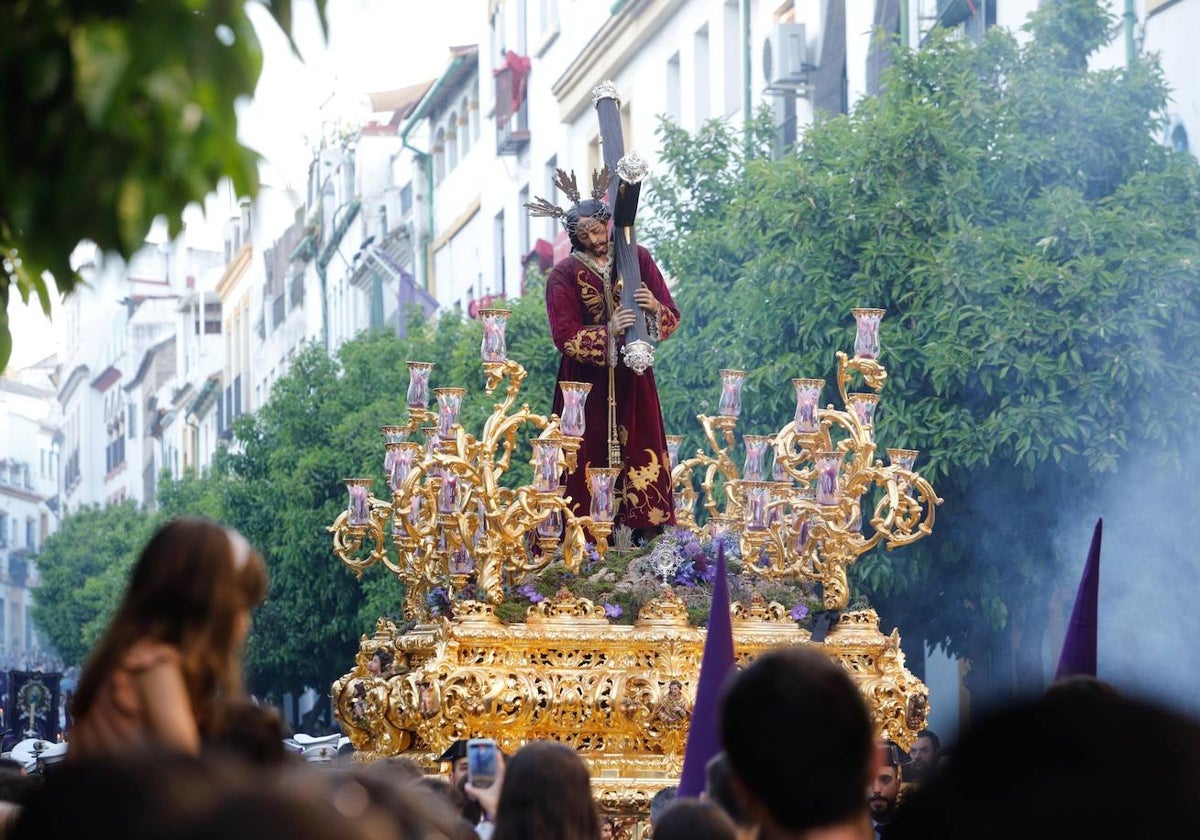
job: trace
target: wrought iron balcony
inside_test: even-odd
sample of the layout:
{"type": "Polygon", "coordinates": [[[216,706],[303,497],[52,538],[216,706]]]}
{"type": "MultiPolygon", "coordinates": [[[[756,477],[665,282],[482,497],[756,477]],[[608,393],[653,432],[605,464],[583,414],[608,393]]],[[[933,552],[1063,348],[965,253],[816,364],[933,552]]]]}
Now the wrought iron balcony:
{"type": "Polygon", "coordinates": [[[497,155],[516,155],[529,143],[530,135],[528,124],[528,103],[524,84],[528,71],[523,72],[513,66],[511,62],[495,70],[495,115],[497,131],[497,155]]]}

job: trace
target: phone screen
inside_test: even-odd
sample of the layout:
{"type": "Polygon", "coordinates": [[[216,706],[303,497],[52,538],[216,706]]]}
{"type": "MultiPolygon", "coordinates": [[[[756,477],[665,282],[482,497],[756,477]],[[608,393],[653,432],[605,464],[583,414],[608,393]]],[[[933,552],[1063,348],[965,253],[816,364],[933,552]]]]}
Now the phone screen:
{"type": "Polygon", "coordinates": [[[473,787],[482,788],[490,787],[495,781],[497,773],[497,746],[495,741],[491,739],[469,739],[467,746],[468,770],[468,781],[473,787]]]}

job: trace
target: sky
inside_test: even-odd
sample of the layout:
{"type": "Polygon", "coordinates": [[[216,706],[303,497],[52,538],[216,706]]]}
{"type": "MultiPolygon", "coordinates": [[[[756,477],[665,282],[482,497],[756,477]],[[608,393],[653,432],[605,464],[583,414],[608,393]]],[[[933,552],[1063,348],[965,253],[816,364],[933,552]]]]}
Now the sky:
{"type": "MultiPolygon", "coordinates": [[[[486,33],[486,0],[328,0],[329,40],[322,39],[313,0],[298,0],[295,4],[295,36],[303,61],[295,55],[281,31],[260,4],[252,0],[246,4],[263,48],[263,69],[254,97],[239,109],[239,136],[243,143],[263,155],[262,182],[275,188],[303,191],[312,145],[321,136],[322,122],[346,115],[362,116],[364,94],[398,88],[437,77],[448,63],[450,46],[477,43],[486,33]]],[[[55,351],[60,323],[46,321],[36,300],[25,306],[14,293],[8,308],[14,343],[11,369],[28,365],[55,351]]]]}

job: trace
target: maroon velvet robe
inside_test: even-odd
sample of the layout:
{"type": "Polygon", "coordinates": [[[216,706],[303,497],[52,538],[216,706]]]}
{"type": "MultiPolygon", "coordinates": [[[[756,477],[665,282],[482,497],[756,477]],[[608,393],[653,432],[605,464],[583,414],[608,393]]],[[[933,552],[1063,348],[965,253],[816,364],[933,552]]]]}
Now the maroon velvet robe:
{"type": "MultiPolygon", "coordinates": [[[[556,264],[547,282],[546,301],[553,342],[562,355],[557,380],[592,383],[585,405],[585,434],[575,470],[567,475],[565,494],[571,498],[576,515],[588,515],[590,502],[585,466],[608,467],[608,333],[607,320],[620,298],[620,281],[613,282],[613,300],[604,300],[603,280],[572,255],[556,264]]],[[[640,376],[619,360],[614,373],[617,423],[624,470],[616,486],[618,505],[616,522],[635,529],[675,523],[674,508],[663,421],[652,367],[640,376]]],[[[660,303],[656,324],[647,325],[663,341],[678,327],[680,314],[657,267],[646,248],[637,247],[642,282],[660,303]]],[[[561,390],[556,387],[552,411],[560,415],[563,405],[561,390]]]]}

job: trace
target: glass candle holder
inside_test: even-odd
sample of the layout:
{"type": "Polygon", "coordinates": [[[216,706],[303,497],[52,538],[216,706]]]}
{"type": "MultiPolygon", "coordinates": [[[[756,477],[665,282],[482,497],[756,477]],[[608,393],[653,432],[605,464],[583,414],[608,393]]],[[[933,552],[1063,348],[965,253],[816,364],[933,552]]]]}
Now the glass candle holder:
{"type": "Polygon", "coordinates": [[[746,491],[746,528],[751,531],[759,531],[766,530],[768,523],[768,509],[771,498],[771,484],[756,480],[744,483],[746,491]]]}
{"type": "Polygon", "coordinates": [[[884,309],[858,308],[851,311],[856,320],[855,358],[868,359],[877,359],[880,352],[880,341],[879,330],[881,320],[885,313],[884,309]]]}
{"type": "Polygon", "coordinates": [[[590,383],[565,381],[559,383],[563,399],[563,406],[560,421],[560,427],[563,434],[572,437],[583,437],[586,427],[584,410],[586,399],[592,387],[590,383]]]}
{"type": "MultiPolygon", "coordinates": [[[[910,472],[914,470],[916,460],[919,454],[919,450],[888,448],[887,453],[890,465],[910,472]]],[[[913,487],[906,478],[898,477],[897,483],[900,490],[909,496],[913,497],[913,487]]]]}
{"type": "Polygon", "coordinates": [[[718,409],[718,416],[736,418],[740,415],[742,390],[746,375],[746,371],[729,369],[723,369],[719,371],[722,382],[722,389],[718,409]]]}
{"type": "Polygon", "coordinates": [[[561,447],[556,441],[545,438],[539,438],[531,441],[533,456],[534,490],[541,492],[553,492],[559,487],[559,460],[561,453],[561,447]]]}
{"type": "Polygon", "coordinates": [[[462,401],[466,390],[462,388],[438,388],[433,391],[438,401],[438,436],[445,441],[454,438],[454,427],[458,425],[462,401]]]}
{"type": "Polygon", "coordinates": [[[772,440],[771,436],[743,434],[743,440],[746,452],[742,473],[743,481],[762,481],[765,475],[764,469],[765,455],[768,446],[772,440]]]}
{"type": "Polygon", "coordinates": [[[816,504],[826,506],[837,505],[840,500],[839,474],[843,458],[843,452],[820,452],[815,454],[815,460],[817,472],[817,482],[815,496],[816,504]]]}
{"type": "Polygon", "coordinates": [[[795,378],[791,381],[795,389],[796,399],[796,406],[794,418],[794,429],[796,433],[813,433],[819,430],[818,411],[821,391],[825,383],[825,379],[795,378]]]}
{"type": "Polygon", "coordinates": [[[880,398],[878,394],[870,393],[852,393],[847,395],[849,406],[862,427],[869,430],[874,428],[875,416],[880,398]]]}
{"type": "Polygon", "coordinates": [[[537,526],[537,533],[540,538],[547,539],[558,539],[562,531],[562,515],[559,509],[555,508],[550,510],[546,517],[539,522],[537,526]]]}
{"type": "Polygon", "coordinates": [[[890,448],[886,450],[890,465],[898,467],[905,470],[912,471],[915,465],[915,462],[919,454],[918,450],[890,448]]]}
{"type": "Polygon", "coordinates": [[[617,478],[620,472],[620,468],[600,468],[586,467],[586,474],[591,498],[589,514],[594,521],[604,523],[610,523],[614,520],[616,511],[615,486],[617,478]]]}
{"type": "Polygon", "coordinates": [[[424,439],[424,450],[426,458],[430,458],[438,449],[438,443],[439,439],[437,426],[428,426],[421,429],[424,439]]]}
{"type": "Polygon", "coordinates": [[[510,314],[509,310],[497,309],[482,309],[477,312],[483,327],[483,336],[481,344],[481,357],[483,362],[503,362],[507,360],[506,341],[505,337],[507,321],[510,314]]]}
{"type": "Polygon", "coordinates": [[[398,493],[411,472],[418,456],[422,449],[421,445],[414,442],[402,442],[385,444],[391,451],[391,461],[389,473],[389,485],[393,494],[398,493]]]}
{"type": "Polygon", "coordinates": [[[424,500],[421,495],[413,494],[409,500],[411,508],[407,518],[412,525],[417,526],[421,517],[424,506],[424,500]]]}
{"type": "Polygon", "coordinates": [[[441,479],[438,490],[437,505],[439,514],[451,514],[458,511],[458,494],[460,478],[451,468],[442,468],[441,479]]]}
{"type": "Polygon", "coordinates": [[[434,363],[408,361],[407,365],[409,372],[409,384],[406,397],[406,403],[409,409],[427,409],[430,399],[429,379],[434,363]]]}
{"type": "Polygon", "coordinates": [[[793,482],[793,477],[789,474],[784,460],[780,456],[778,452],[773,453],[771,472],[772,480],[778,483],[785,484],[790,486],[793,482]]]}
{"type": "Polygon", "coordinates": [[[669,463],[669,468],[673,470],[679,463],[679,451],[684,437],[680,435],[665,435],[667,447],[667,451],[669,463]]]}
{"type": "Polygon", "coordinates": [[[349,478],[344,480],[348,493],[347,524],[353,527],[368,526],[370,522],[369,494],[373,479],[367,478],[349,478]]]}
{"type": "Polygon", "coordinates": [[[379,427],[384,437],[385,443],[399,443],[407,440],[408,433],[406,427],[399,425],[386,425],[379,427]]]}
{"type": "Polygon", "coordinates": [[[799,490],[798,497],[799,504],[795,510],[793,516],[793,525],[792,529],[794,534],[793,550],[798,553],[803,553],[812,532],[812,527],[815,516],[810,506],[803,503],[810,503],[815,501],[814,491],[810,489],[799,490]]]}
{"type": "Polygon", "coordinates": [[[464,545],[460,545],[450,553],[448,564],[448,570],[451,575],[462,576],[466,576],[474,573],[476,566],[476,562],[468,548],[464,545]]]}

